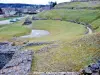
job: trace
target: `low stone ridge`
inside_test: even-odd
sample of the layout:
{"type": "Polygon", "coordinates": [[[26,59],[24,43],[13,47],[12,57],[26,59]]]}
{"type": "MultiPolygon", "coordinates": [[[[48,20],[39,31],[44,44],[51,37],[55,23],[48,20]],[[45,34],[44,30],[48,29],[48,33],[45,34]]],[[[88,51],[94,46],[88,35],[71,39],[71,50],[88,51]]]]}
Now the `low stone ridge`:
{"type": "Polygon", "coordinates": [[[28,25],[32,24],[32,22],[30,18],[28,17],[24,20],[26,21],[22,24],[24,25],[28,25]]]}
{"type": "Polygon", "coordinates": [[[48,19],[44,18],[35,17],[33,15],[32,20],[46,20],[48,19]]]}
{"type": "Polygon", "coordinates": [[[43,53],[48,52],[50,49],[55,48],[56,48],[60,45],[56,44],[52,44],[48,46],[46,46],[44,47],[39,50],[38,50],[34,53],[43,53]]]}
{"type": "Polygon", "coordinates": [[[23,47],[19,46],[11,46],[11,44],[2,44],[4,45],[0,45],[0,54],[2,54],[0,57],[0,64],[1,66],[0,75],[28,75],[29,71],[30,73],[31,66],[33,55],[33,51],[27,50],[23,51],[19,50],[23,47]]]}
{"type": "Polygon", "coordinates": [[[28,75],[79,75],[79,73],[77,72],[34,72],[31,74],[28,75]]]}
{"type": "Polygon", "coordinates": [[[19,50],[23,47],[21,46],[12,46],[12,44],[7,44],[3,45],[0,45],[0,53],[4,52],[2,53],[6,52],[4,53],[10,52],[14,52],[19,50]]]}
{"type": "Polygon", "coordinates": [[[38,46],[42,45],[53,44],[54,42],[55,41],[51,41],[49,42],[31,42],[26,44],[25,46],[38,46]]]}

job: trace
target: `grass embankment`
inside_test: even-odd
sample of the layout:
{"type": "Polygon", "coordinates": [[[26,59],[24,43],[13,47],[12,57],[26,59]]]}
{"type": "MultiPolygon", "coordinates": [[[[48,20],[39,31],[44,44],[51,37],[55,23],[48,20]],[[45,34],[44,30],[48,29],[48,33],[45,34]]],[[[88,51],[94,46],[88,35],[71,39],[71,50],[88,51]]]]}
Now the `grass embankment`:
{"type": "Polygon", "coordinates": [[[96,1],[91,1],[93,2],[68,2],[70,3],[67,2],[61,3],[55,6],[55,8],[61,8],[59,9],[67,8],[71,8],[69,9],[76,8],[81,8],[86,9],[90,8],[91,10],[91,8],[95,9],[93,8],[100,9],[100,1],[94,2],[96,1]]]}
{"type": "Polygon", "coordinates": [[[93,27],[96,31],[96,32],[100,32],[100,18],[96,20],[91,23],[93,27]]]}
{"type": "Polygon", "coordinates": [[[64,42],[60,43],[59,42],[60,46],[59,47],[52,49],[47,49],[47,51],[46,52],[42,52],[35,54],[34,61],[33,59],[33,64],[31,65],[33,65],[32,69],[33,71],[42,72],[61,72],[74,71],[78,71],[85,66],[89,65],[89,64],[94,62],[98,60],[99,58],[100,60],[100,34],[94,34],[92,35],[88,35],[71,43],[66,42],[66,39],[64,42]]]}
{"type": "MultiPolygon", "coordinates": [[[[37,16],[41,18],[53,19],[57,19],[68,20],[73,20],[79,22],[81,22],[85,23],[83,22],[91,24],[93,27],[95,26],[99,26],[97,24],[99,23],[95,24],[94,23],[93,21],[97,20],[97,22],[100,18],[99,15],[100,17],[100,10],[82,10],[84,9],[76,10],[72,10],[68,9],[70,10],[66,9],[53,9],[55,10],[46,11],[39,13],[37,16]]],[[[94,29],[95,29],[96,28],[94,28],[94,29]]]]}
{"type": "Polygon", "coordinates": [[[18,22],[8,25],[1,25],[0,28],[0,40],[6,40],[16,36],[19,36],[24,35],[30,32],[29,28],[22,26],[23,20],[22,22],[18,22]]]}

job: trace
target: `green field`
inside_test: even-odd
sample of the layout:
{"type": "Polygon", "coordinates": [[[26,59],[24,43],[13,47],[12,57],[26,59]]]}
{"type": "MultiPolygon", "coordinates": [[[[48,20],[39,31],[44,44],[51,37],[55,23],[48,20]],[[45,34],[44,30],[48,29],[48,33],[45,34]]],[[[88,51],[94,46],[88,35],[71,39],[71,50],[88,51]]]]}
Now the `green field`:
{"type": "Polygon", "coordinates": [[[14,16],[16,17],[10,17],[0,18],[0,21],[5,20],[16,18],[19,16],[14,16]]]}
{"type": "Polygon", "coordinates": [[[9,25],[1,25],[0,28],[0,40],[9,39],[16,36],[17,37],[23,35],[24,35],[30,32],[30,29],[26,27],[22,26],[22,22],[16,22],[18,23],[14,23],[9,25]]]}
{"type": "MultiPolygon", "coordinates": [[[[67,38],[71,36],[75,36],[82,35],[85,33],[86,29],[84,28],[85,27],[79,24],[76,24],[68,22],[62,21],[58,21],[48,20],[44,21],[40,20],[42,21],[34,21],[33,24],[33,28],[32,26],[33,29],[46,30],[50,32],[50,35],[46,37],[47,41],[48,40],[58,40],[62,38],[67,38]]],[[[44,37],[42,37],[44,38],[46,38],[44,37]]]]}

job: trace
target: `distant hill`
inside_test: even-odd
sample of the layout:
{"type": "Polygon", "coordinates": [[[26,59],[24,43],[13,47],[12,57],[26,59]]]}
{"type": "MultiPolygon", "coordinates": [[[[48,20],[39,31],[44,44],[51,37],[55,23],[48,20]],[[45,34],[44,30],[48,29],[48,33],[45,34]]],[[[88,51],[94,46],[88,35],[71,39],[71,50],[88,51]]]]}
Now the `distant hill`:
{"type": "Polygon", "coordinates": [[[26,4],[14,3],[16,4],[8,3],[10,4],[4,3],[0,3],[0,8],[12,7],[13,8],[22,8],[26,6],[29,6],[37,8],[40,7],[45,7],[47,5],[38,5],[32,4],[34,5],[30,4],[26,4]]]}
{"type": "Polygon", "coordinates": [[[95,0],[97,1],[93,1],[83,2],[77,2],[79,1],[73,2],[68,2],[60,3],[54,7],[57,8],[59,9],[60,7],[60,9],[65,8],[84,8],[82,9],[89,8],[95,8],[100,9],[100,1],[95,0]]]}

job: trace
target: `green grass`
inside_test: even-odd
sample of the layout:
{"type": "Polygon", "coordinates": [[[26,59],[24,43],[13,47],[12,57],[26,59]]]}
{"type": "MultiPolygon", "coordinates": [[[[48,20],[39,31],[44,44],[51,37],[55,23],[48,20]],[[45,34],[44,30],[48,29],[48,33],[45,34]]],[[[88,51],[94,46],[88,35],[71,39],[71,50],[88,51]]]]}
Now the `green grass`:
{"type": "Polygon", "coordinates": [[[40,40],[44,41],[42,40],[47,41],[50,40],[48,41],[52,40],[50,41],[63,39],[66,38],[64,39],[69,38],[72,36],[84,35],[83,34],[85,33],[86,29],[84,28],[85,27],[79,24],[76,24],[64,21],[58,21],[48,20],[44,21],[42,20],[40,21],[34,21],[33,24],[33,28],[32,26],[33,29],[46,30],[50,32],[50,35],[39,38],[37,38],[31,39],[35,41],[36,40],[40,41],[38,40],[42,41],[40,40]]]}
{"type": "MultiPolygon", "coordinates": [[[[73,38],[75,39],[76,37],[81,36],[85,33],[86,29],[84,28],[85,27],[79,24],[76,24],[64,21],[56,21],[50,20],[42,21],[44,20],[40,20],[38,21],[34,21],[33,24],[32,29],[42,30],[46,30],[50,32],[51,33],[47,36],[41,37],[42,38],[38,38],[26,39],[29,40],[31,42],[48,41],[46,42],[53,41],[58,41],[59,40],[64,41],[70,38],[70,39],[73,38]]],[[[40,48],[45,46],[44,44],[43,46],[39,46],[33,47],[35,46],[31,47],[26,48],[28,49],[33,49],[35,51],[39,50],[40,48]]]]}
{"type": "Polygon", "coordinates": [[[81,22],[85,22],[89,23],[96,19],[100,14],[100,11],[98,10],[81,10],[83,9],[78,10],[74,10],[60,9],[53,9],[55,10],[46,11],[42,12],[37,15],[38,16],[42,18],[53,19],[57,19],[70,20],[75,20],[81,22]]]}
{"type": "Polygon", "coordinates": [[[98,20],[93,21],[91,24],[96,31],[99,32],[100,32],[100,19],[96,19],[98,20]]]}
{"type": "Polygon", "coordinates": [[[0,26],[0,38],[1,40],[6,39],[8,39],[12,37],[24,35],[30,32],[29,28],[25,27],[26,26],[22,26],[22,22],[16,22],[18,23],[14,23],[9,25],[4,25],[0,26]]]}
{"type": "Polygon", "coordinates": [[[16,16],[17,17],[12,17],[0,18],[0,21],[5,20],[16,18],[18,17],[16,16]]]}
{"type": "Polygon", "coordinates": [[[64,2],[66,3],[61,3],[55,6],[55,8],[74,8],[72,7],[77,8],[99,8],[100,6],[100,1],[98,2],[72,2],[68,3],[64,2]]]}

